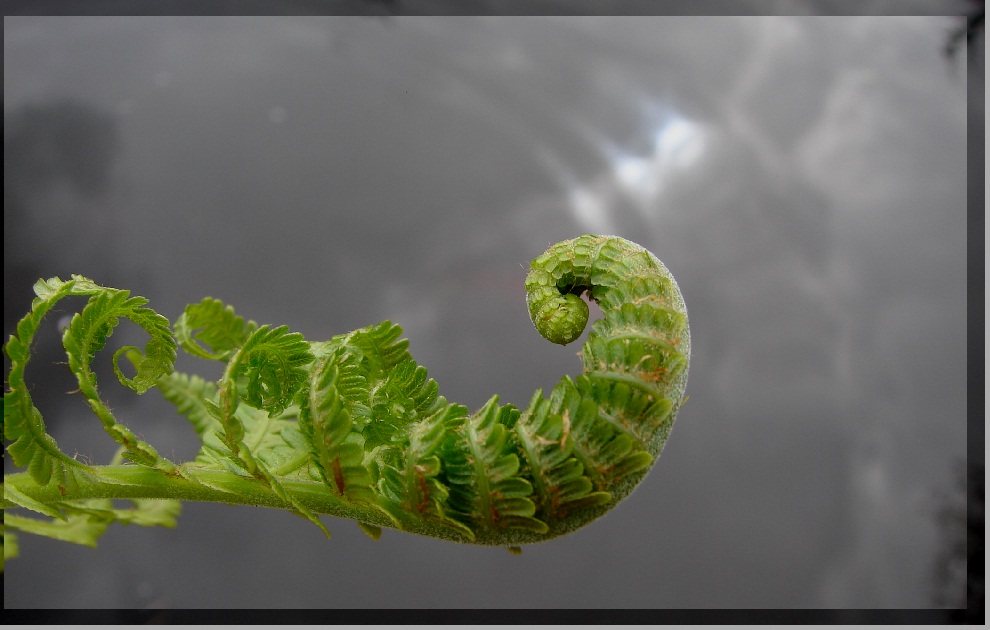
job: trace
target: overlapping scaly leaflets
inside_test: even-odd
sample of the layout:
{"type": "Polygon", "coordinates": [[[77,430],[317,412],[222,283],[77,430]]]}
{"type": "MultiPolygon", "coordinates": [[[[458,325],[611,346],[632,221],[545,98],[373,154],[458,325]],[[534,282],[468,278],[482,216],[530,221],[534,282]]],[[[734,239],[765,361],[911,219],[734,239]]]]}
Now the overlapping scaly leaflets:
{"type": "Polygon", "coordinates": [[[338,347],[318,360],[312,373],[310,389],[303,395],[300,407],[300,426],[309,443],[313,461],[327,487],[353,501],[369,505],[376,503],[370,473],[363,463],[365,451],[364,440],[359,431],[355,431],[355,418],[364,415],[357,409],[368,396],[367,380],[360,367],[358,358],[345,347],[338,347]]]}
{"type": "MultiPolygon", "coordinates": [[[[335,338],[317,349],[320,357],[311,377],[311,385],[300,406],[300,424],[311,445],[314,461],[328,487],[360,504],[370,506],[387,515],[393,526],[401,527],[412,518],[426,525],[436,535],[471,540],[475,536],[469,527],[446,512],[449,489],[441,479],[443,468],[440,450],[466,418],[467,410],[463,406],[448,404],[425,369],[413,362],[407,350],[408,342],[400,338],[401,329],[388,321],[335,338]]],[[[361,524],[374,538],[376,533],[365,524],[361,524]]]]}
{"type": "Polygon", "coordinates": [[[546,523],[534,518],[536,506],[530,497],[533,491],[532,485],[520,472],[520,460],[513,443],[509,440],[509,431],[520,412],[511,406],[499,407],[496,397],[492,397],[481,409],[466,420],[446,450],[446,478],[450,485],[450,512],[463,522],[481,530],[521,530],[542,534],[548,531],[546,523]]]}
{"type": "Polygon", "coordinates": [[[379,457],[379,464],[375,471],[379,479],[378,488],[384,499],[382,506],[398,519],[400,514],[411,514],[427,523],[434,524],[438,530],[452,530],[450,535],[460,536],[467,540],[474,540],[474,533],[468,525],[454,517],[454,513],[448,513],[450,490],[441,476],[445,471],[445,463],[441,458],[443,446],[450,437],[452,428],[460,427],[466,419],[467,409],[460,405],[446,405],[410,425],[408,429],[408,443],[402,448],[397,446],[382,452],[379,457]]]}
{"type": "Polygon", "coordinates": [[[515,438],[527,463],[534,490],[537,517],[544,522],[552,523],[566,518],[571,511],[608,504],[612,498],[608,491],[596,491],[591,480],[585,473],[585,466],[575,455],[576,434],[595,412],[595,403],[571,395],[572,404],[554,404],[542,397],[542,391],[537,391],[528,407],[514,427],[515,438]]]}
{"type": "MultiPolygon", "coordinates": [[[[437,399],[435,382],[427,379],[425,370],[412,363],[407,350],[408,341],[399,339],[402,330],[388,321],[332,339],[324,344],[314,344],[318,358],[311,373],[309,388],[300,396],[300,426],[309,443],[313,461],[326,487],[359,505],[370,507],[385,517],[385,524],[401,528],[401,515],[391,499],[380,494],[378,486],[385,463],[394,460],[395,452],[403,452],[408,444],[408,426],[426,414],[433,414],[445,404],[442,398],[437,399]]],[[[360,521],[363,530],[375,539],[381,532],[374,526],[360,521]]]]}

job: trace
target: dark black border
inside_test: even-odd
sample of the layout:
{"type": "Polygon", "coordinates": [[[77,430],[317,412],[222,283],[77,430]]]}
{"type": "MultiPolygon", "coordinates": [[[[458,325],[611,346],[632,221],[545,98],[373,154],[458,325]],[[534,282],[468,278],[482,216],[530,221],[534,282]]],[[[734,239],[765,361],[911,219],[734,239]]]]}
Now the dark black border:
{"type": "MultiPolygon", "coordinates": [[[[985,530],[984,526],[985,432],[985,94],[983,62],[970,55],[971,69],[968,74],[967,269],[968,509],[970,520],[968,547],[970,564],[968,608],[957,610],[343,610],[328,611],[302,610],[4,610],[4,624],[361,624],[532,624],[557,625],[622,624],[947,624],[983,624],[985,620],[985,530]]],[[[758,9],[756,2],[741,0],[698,0],[668,4],[658,0],[283,0],[84,0],[0,0],[3,15],[378,15],[773,15],[758,9]]],[[[895,3],[883,3],[880,13],[868,2],[819,0],[804,6],[814,15],[899,15],[895,3]]],[[[971,0],[971,20],[980,15],[979,51],[983,49],[982,17],[985,1],[971,0]]],[[[958,15],[933,9],[915,12],[911,15],[958,15]]]]}
{"type": "MultiPolygon", "coordinates": [[[[498,15],[596,15],[643,16],[662,15],[707,16],[728,15],[741,16],[790,15],[794,12],[779,11],[780,3],[768,3],[757,0],[682,0],[674,2],[661,0],[276,0],[1,0],[4,16],[29,15],[180,15],[184,16],[225,15],[498,15]],[[779,12],[767,11],[775,5],[779,12]]],[[[809,0],[793,4],[804,15],[904,15],[896,2],[877,3],[853,0],[809,0]]],[[[927,16],[956,15],[945,10],[953,6],[952,2],[932,0],[930,10],[911,5],[912,15],[927,16]]]]}
{"type": "Polygon", "coordinates": [[[578,625],[670,624],[687,625],[743,624],[747,625],[848,624],[914,624],[925,625],[944,624],[949,621],[945,610],[862,610],[858,611],[812,610],[566,610],[397,610],[344,610],[47,610],[37,611],[9,610],[4,613],[4,624],[99,624],[103,625],[136,624],[193,624],[282,625],[286,624],[321,625],[464,625],[487,624],[526,625],[578,625]]]}

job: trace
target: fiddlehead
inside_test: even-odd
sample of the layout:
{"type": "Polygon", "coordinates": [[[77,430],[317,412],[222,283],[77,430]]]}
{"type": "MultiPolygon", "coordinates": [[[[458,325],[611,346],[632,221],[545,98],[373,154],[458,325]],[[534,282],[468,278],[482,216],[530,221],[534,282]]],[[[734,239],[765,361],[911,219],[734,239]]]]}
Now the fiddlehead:
{"type": "MultiPolygon", "coordinates": [[[[620,238],[588,235],[554,245],[534,261],[526,281],[527,301],[535,327],[544,337],[556,343],[569,343],[581,335],[589,310],[579,296],[584,292],[601,307],[604,317],[594,324],[581,352],[585,372],[574,380],[565,376],[545,403],[536,395],[516,428],[522,445],[555,440],[539,426],[560,423],[557,458],[566,450],[574,460],[541,466],[545,476],[541,513],[551,524],[551,532],[565,533],[597,517],[631,492],[663,448],[684,395],[690,350],[690,339],[685,302],[673,277],[655,256],[640,246],[620,238]],[[580,468],[581,474],[567,473],[569,495],[560,494],[562,486],[553,477],[580,468]],[[588,481],[594,491],[584,492],[588,481]]],[[[530,461],[541,459],[534,451],[530,461]]]]}
{"type": "Polygon", "coordinates": [[[395,326],[387,323],[338,337],[324,347],[300,416],[323,481],[341,495],[384,512],[399,528],[477,543],[512,545],[543,540],[571,531],[606,512],[636,486],[664,445],[685,390],[690,343],[685,304],[673,277],[650,252],[624,239],[589,235],[555,245],[533,262],[525,284],[530,314],[539,333],[555,343],[570,343],[582,333],[590,311],[580,295],[585,292],[601,306],[605,318],[594,324],[582,351],[584,374],[574,379],[565,376],[546,399],[538,391],[525,411],[497,404],[497,396],[472,415],[438,395],[436,384],[410,358],[395,326]]]}
{"type": "Polygon", "coordinates": [[[4,397],[5,434],[14,462],[29,472],[5,476],[5,509],[18,506],[55,518],[50,524],[10,514],[6,527],[92,545],[110,521],[173,525],[177,507],[173,500],[165,511],[148,499],[179,498],[274,506],[288,509],[321,525],[315,514],[324,513],[355,519],[375,539],[383,526],[456,541],[513,546],[546,540],[571,531],[604,514],[634,489],[661,451],[683,399],[690,347],[686,308],[674,278],[650,252],[622,238],[587,235],[555,245],[533,261],[526,283],[528,311],[540,335],[563,345],[580,337],[590,314],[581,294],[598,303],[605,317],[593,325],[582,350],[583,374],[562,379],[546,397],[538,390],[525,409],[499,405],[496,396],[474,413],[446,401],[425,369],[414,362],[399,328],[388,321],[321,342],[307,342],[297,333],[244,321],[220,301],[209,298],[187,308],[170,332],[164,319],[125,292],[101,287],[84,278],[38,282],[34,306],[5,347],[12,364],[4,397]],[[83,466],[61,452],[47,432],[23,379],[30,344],[40,320],[59,299],[69,295],[91,296],[66,333],[64,345],[84,396],[133,465],[83,466]],[[172,464],[118,423],[99,400],[89,364],[121,316],[134,320],[152,336],[144,354],[126,347],[113,355],[118,380],[139,393],[156,386],[193,425],[204,444],[194,462],[172,464]],[[172,371],[176,341],[194,356],[226,362],[225,374],[216,384],[172,371]],[[107,510],[107,499],[135,498],[135,511],[107,510]],[[115,362],[123,354],[135,364],[136,377],[126,378],[115,362]]]}

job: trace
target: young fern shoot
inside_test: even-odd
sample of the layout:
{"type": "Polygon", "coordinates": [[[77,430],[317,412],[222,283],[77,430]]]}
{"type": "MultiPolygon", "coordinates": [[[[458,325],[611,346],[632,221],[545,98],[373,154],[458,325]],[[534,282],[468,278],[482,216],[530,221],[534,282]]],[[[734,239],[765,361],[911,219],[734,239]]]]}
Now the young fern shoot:
{"type": "Polygon", "coordinates": [[[326,530],[317,515],[327,514],[356,520],[373,539],[386,527],[458,542],[515,547],[564,535],[605,514],[637,486],[661,452],[684,397],[691,346],[686,307],[675,280],[654,254],[620,237],[587,235],[554,245],[533,261],[525,283],[530,315],[539,333],[553,343],[566,344],[580,337],[590,314],[581,294],[598,303],[605,317],[594,323],[581,352],[583,374],[564,378],[545,396],[538,390],[525,410],[499,404],[496,395],[474,413],[441,397],[437,384],[413,361],[399,327],[387,321],[319,342],[310,342],[285,327],[259,326],[212,297],[187,307],[174,326],[127,291],[103,287],[81,276],[38,281],[32,306],[4,347],[11,364],[4,401],[5,451],[22,471],[4,476],[4,557],[17,556],[16,531],[92,546],[112,522],[174,527],[182,499],[275,507],[292,511],[326,530]],[[61,300],[72,295],[89,297],[64,332],[63,344],[82,395],[120,450],[108,465],[85,464],[60,450],[32,399],[25,377],[32,341],[44,316],[61,300]],[[203,444],[194,461],[175,464],[120,423],[100,396],[91,364],[122,317],[140,325],[150,337],[144,348],[122,347],[112,355],[117,380],[137,393],[157,388],[194,427],[203,444]],[[217,383],[173,371],[179,347],[192,355],[227,364],[217,383]],[[130,499],[134,507],[116,508],[113,499],[130,499]],[[22,515],[25,509],[48,518],[22,515]]]}

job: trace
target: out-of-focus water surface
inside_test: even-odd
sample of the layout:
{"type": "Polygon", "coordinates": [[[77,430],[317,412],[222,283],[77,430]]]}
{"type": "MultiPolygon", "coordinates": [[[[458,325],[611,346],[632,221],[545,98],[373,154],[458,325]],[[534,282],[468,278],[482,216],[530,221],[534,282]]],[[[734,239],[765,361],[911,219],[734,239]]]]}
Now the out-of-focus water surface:
{"type": "MultiPolygon", "coordinates": [[[[76,272],[150,298],[152,307],[174,320],[185,304],[213,295],[260,323],[285,324],[315,340],[389,318],[403,326],[415,355],[449,398],[476,408],[491,395],[524,406],[534,390],[580,370],[576,344],[562,349],[541,340],[528,320],[522,285],[529,261],[551,243],[587,232],[619,234],[653,250],[678,279],[689,308],[694,346],[687,402],[661,460],[631,498],[584,531],[510,555],[504,549],[462,546],[390,531],[373,543],[353,523],[327,518],[332,540],[301,518],[271,510],[187,504],[175,530],[114,526],[95,550],[21,535],[21,558],[6,563],[4,607],[625,608],[922,608],[938,605],[940,562],[952,538],[937,516],[966,457],[966,55],[947,58],[942,48],[956,20],[944,17],[562,18],[6,18],[4,20],[4,336],[28,308],[34,279],[76,272]]],[[[73,379],[45,379],[58,366],[56,316],[27,379],[38,383],[37,401],[62,448],[102,462],[115,450],[77,398],[62,400],[73,379]]],[[[197,451],[194,432],[152,393],[136,402],[104,382],[118,416],[169,457],[189,460],[197,451]]]]}

